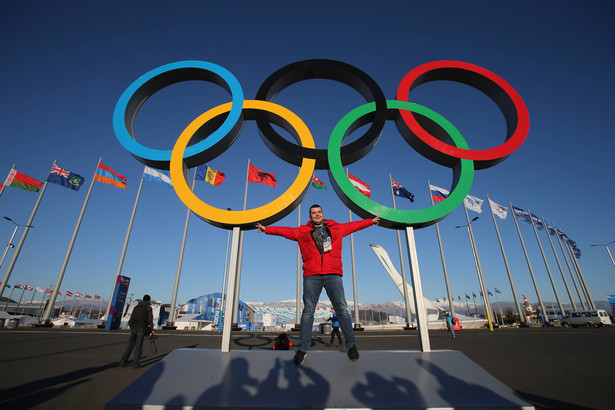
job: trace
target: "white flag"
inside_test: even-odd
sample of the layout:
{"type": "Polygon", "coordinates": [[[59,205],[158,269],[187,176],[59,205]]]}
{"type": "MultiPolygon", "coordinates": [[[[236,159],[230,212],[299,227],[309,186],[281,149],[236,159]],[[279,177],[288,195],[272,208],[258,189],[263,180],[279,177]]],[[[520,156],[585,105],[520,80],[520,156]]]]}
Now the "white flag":
{"type": "Polygon", "coordinates": [[[37,286],[36,289],[37,292],[44,292],[44,290],[37,286]]]}
{"type": "Polygon", "coordinates": [[[501,219],[506,219],[507,217],[508,208],[500,205],[489,199],[490,208],[494,215],[498,216],[501,219]]]}
{"type": "Polygon", "coordinates": [[[170,187],[172,187],[172,182],[170,176],[166,172],[149,167],[145,166],[143,177],[143,179],[147,180],[161,183],[166,184],[170,187]]]}
{"type": "Polygon", "coordinates": [[[465,207],[469,209],[478,213],[482,213],[482,205],[484,201],[483,200],[473,196],[469,195],[468,194],[464,200],[464,203],[465,207]]]}

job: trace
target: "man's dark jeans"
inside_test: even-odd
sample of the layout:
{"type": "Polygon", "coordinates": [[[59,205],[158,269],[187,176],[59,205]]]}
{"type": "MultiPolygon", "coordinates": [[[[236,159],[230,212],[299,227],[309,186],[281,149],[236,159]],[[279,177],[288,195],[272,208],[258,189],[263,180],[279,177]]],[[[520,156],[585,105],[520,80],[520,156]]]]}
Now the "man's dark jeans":
{"type": "Polygon", "coordinates": [[[133,367],[138,367],[142,351],[142,347],[145,335],[144,329],[138,329],[134,330],[131,330],[129,341],[127,346],[120,360],[120,363],[125,365],[128,359],[134,347],[135,350],[133,362],[133,367]]]}

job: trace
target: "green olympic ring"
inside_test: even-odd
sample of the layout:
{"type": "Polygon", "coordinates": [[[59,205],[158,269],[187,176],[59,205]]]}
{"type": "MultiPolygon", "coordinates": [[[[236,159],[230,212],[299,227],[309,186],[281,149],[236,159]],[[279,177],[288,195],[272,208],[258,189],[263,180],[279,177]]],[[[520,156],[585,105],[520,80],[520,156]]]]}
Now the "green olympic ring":
{"type": "MultiPolygon", "coordinates": [[[[374,114],[376,106],[374,102],[365,104],[354,109],[347,114],[337,123],[330,137],[328,148],[329,178],[332,185],[338,196],[348,208],[363,218],[370,218],[376,215],[381,217],[380,226],[395,229],[402,229],[408,226],[419,228],[427,227],[440,221],[460,205],[468,194],[472,185],[474,176],[474,160],[458,159],[453,168],[453,182],[450,195],[444,200],[429,208],[417,210],[401,210],[387,207],[372,200],[360,192],[349,180],[343,168],[341,157],[341,147],[345,139],[356,129],[370,121],[374,114]]],[[[468,149],[467,143],[458,130],[446,119],[432,110],[417,104],[405,101],[387,100],[387,108],[390,119],[394,119],[401,134],[411,132],[401,118],[400,110],[410,111],[422,117],[429,126],[435,130],[439,139],[449,144],[453,143],[457,148],[468,149]]]]}

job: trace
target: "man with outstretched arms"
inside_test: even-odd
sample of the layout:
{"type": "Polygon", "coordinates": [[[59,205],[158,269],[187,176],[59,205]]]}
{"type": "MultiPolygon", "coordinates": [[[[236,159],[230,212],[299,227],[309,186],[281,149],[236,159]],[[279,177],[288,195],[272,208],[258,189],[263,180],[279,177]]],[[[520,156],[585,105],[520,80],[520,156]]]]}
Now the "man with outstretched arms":
{"type": "Polygon", "coordinates": [[[301,317],[300,330],[300,342],[294,358],[295,364],[299,365],[303,362],[311,344],[311,336],[316,305],[324,287],[331,302],[338,316],[339,323],[344,336],[349,358],[354,361],[358,360],[359,356],[344,293],[342,277],[342,247],[343,237],[357,231],[379,223],[380,217],[347,223],[338,223],[332,220],[324,219],[322,208],[318,205],[312,205],[309,210],[310,220],[306,224],[296,228],[286,227],[264,226],[259,223],[255,224],[259,231],[271,235],[278,235],[298,242],[303,260],[303,302],[304,306],[301,317]]]}

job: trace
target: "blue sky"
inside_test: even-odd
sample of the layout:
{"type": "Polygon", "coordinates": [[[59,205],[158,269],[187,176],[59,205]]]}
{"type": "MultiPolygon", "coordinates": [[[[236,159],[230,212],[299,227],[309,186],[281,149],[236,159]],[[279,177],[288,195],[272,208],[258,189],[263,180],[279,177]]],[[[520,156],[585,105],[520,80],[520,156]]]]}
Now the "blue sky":
{"type": "MultiPolygon", "coordinates": [[[[403,76],[418,65],[437,60],[459,60],[484,67],[508,81],[524,99],[530,115],[530,132],[524,144],[499,165],[476,172],[470,194],[506,205],[509,201],[551,221],[576,241],[583,254],[580,264],[594,299],[603,300],[615,291],[615,269],[603,248],[588,246],[615,240],[612,154],[614,150],[612,122],[615,88],[612,77],[615,43],[615,5],[611,2],[541,1],[504,4],[484,1],[458,2],[286,2],[156,2],[10,2],[0,6],[0,74],[4,80],[0,100],[0,131],[5,145],[0,152],[0,173],[9,171],[14,162],[17,170],[43,182],[53,162],[86,178],[86,184],[78,193],[50,183],[9,282],[48,287],[56,280],[98,159],[129,179],[125,190],[96,182],[60,289],[109,296],[143,167],[116,140],[112,124],[112,113],[122,92],[138,77],[163,64],[186,60],[202,60],[224,66],[240,81],[246,99],[253,99],[262,82],[275,70],[301,59],[324,58],[350,63],[370,75],[391,100],[403,76]]],[[[170,303],[186,211],[173,189],[145,181],[122,273],[132,278],[130,293],[150,293],[154,299],[170,303]]],[[[388,122],[378,144],[365,158],[349,166],[350,172],[372,186],[372,198],[391,207],[388,173],[417,196],[414,203],[397,198],[399,208],[417,209],[429,206],[428,182],[449,189],[452,172],[420,156],[404,142],[393,124],[388,122]]],[[[226,173],[226,181],[217,188],[201,182],[194,191],[211,205],[238,209],[242,207],[247,162],[278,177],[278,188],[250,183],[247,207],[257,207],[274,199],[295,179],[297,168],[279,159],[264,146],[254,123],[249,121],[233,147],[207,164],[226,173]]],[[[230,100],[228,93],[212,83],[189,81],[165,88],[146,101],[136,118],[135,133],[141,144],[169,150],[183,129],[199,114],[230,100]]],[[[505,122],[496,105],[479,91],[458,83],[442,81],[422,85],[410,93],[410,100],[441,113],[459,129],[472,149],[486,149],[504,142],[505,122]]],[[[296,244],[250,231],[245,234],[241,295],[242,300],[269,302],[296,297],[296,244]]],[[[357,92],[342,84],[326,80],[309,80],[287,87],[274,100],[298,114],[309,127],[319,148],[326,148],[331,130],[343,115],[365,102],[357,92]]],[[[228,232],[191,217],[179,291],[178,302],[222,289],[228,232]]],[[[369,243],[382,244],[399,267],[396,236],[393,230],[373,227],[355,234],[359,302],[368,304],[402,299],[370,248],[369,243]]],[[[480,291],[466,231],[454,226],[466,224],[460,207],[440,223],[453,296],[480,291]]],[[[473,226],[487,287],[501,290],[500,300],[512,300],[512,295],[487,205],[473,226]]],[[[415,232],[425,296],[432,299],[447,296],[434,226],[415,232]]],[[[514,224],[510,217],[498,222],[518,293],[534,302],[536,297],[514,224]]],[[[307,208],[313,203],[322,204],[326,218],[347,222],[348,211],[331,187],[326,170],[315,173],[330,188],[326,191],[311,189],[302,205],[302,223],[307,221],[307,208]]],[[[8,187],[0,199],[0,215],[25,224],[38,194],[8,187]]],[[[520,225],[544,301],[556,300],[531,225],[520,225]]],[[[540,237],[562,301],[569,302],[545,232],[540,237]]],[[[350,240],[343,245],[347,299],[352,299],[350,240]]],[[[14,226],[2,219],[0,237],[9,239],[14,226]]],[[[297,226],[296,210],[277,224],[297,226]]],[[[0,273],[3,277],[13,253],[10,249],[0,273]]]]}

